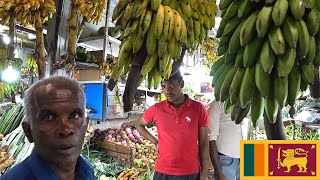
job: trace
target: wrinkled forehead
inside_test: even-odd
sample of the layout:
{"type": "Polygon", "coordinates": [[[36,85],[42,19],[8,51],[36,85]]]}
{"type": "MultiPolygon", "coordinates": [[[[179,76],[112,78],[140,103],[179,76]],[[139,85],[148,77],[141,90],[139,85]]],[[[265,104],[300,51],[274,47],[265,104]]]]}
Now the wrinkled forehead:
{"type": "Polygon", "coordinates": [[[41,87],[36,88],[33,94],[33,99],[37,102],[41,104],[42,103],[48,103],[61,102],[68,101],[79,102],[83,102],[84,100],[83,94],[81,93],[79,89],[77,89],[70,87],[62,86],[58,86],[50,84],[46,84],[48,85],[39,86],[41,87]]]}

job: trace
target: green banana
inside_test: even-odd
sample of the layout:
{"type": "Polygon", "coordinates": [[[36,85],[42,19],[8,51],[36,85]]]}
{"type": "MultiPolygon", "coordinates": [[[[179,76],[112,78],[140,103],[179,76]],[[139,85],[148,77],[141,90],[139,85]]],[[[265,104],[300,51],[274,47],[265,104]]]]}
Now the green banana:
{"type": "Polygon", "coordinates": [[[215,100],[219,101],[220,100],[220,96],[221,88],[230,70],[229,71],[230,66],[228,65],[229,67],[224,70],[224,71],[218,79],[214,87],[215,91],[214,92],[215,100]]]}
{"type": "MultiPolygon", "coordinates": [[[[236,28],[236,29],[233,33],[229,42],[229,45],[228,52],[232,54],[233,53],[237,53],[238,50],[240,46],[240,31],[242,27],[242,26],[244,23],[244,21],[242,21],[236,28]]],[[[222,37],[226,36],[230,37],[228,35],[223,35],[222,37]]]]}
{"type": "Polygon", "coordinates": [[[304,64],[300,67],[302,67],[302,76],[305,81],[309,84],[313,84],[314,82],[314,65],[312,64],[304,64]]]}
{"type": "Polygon", "coordinates": [[[295,101],[298,97],[300,89],[301,81],[301,75],[299,71],[298,73],[298,67],[295,65],[292,69],[288,77],[288,96],[287,101],[290,106],[293,106],[295,103],[295,101]]]}
{"type": "Polygon", "coordinates": [[[225,101],[223,104],[224,108],[224,112],[227,114],[231,112],[231,111],[234,106],[234,105],[231,104],[229,98],[226,100],[225,101]]]}
{"type": "Polygon", "coordinates": [[[256,86],[262,97],[266,98],[268,95],[270,90],[270,86],[271,80],[270,75],[266,73],[263,69],[262,65],[259,63],[257,63],[255,68],[255,82],[256,86]]]}
{"type": "Polygon", "coordinates": [[[218,70],[217,70],[212,79],[212,86],[215,87],[215,86],[218,81],[218,80],[225,70],[229,68],[230,66],[230,64],[223,63],[225,64],[222,64],[218,70]]]}
{"type": "Polygon", "coordinates": [[[289,16],[287,16],[284,21],[282,28],[283,35],[285,40],[291,49],[292,48],[296,48],[299,36],[298,31],[297,23],[296,20],[289,16]]]}
{"type": "Polygon", "coordinates": [[[273,6],[275,1],[277,0],[265,0],[265,5],[268,6],[273,6]]]}
{"type": "Polygon", "coordinates": [[[260,62],[263,68],[264,72],[267,72],[265,73],[270,74],[273,68],[275,62],[276,56],[273,51],[270,45],[269,41],[265,41],[262,47],[259,58],[259,62],[260,62]]]}
{"type": "Polygon", "coordinates": [[[246,68],[246,71],[243,78],[239,94],[239,98],[241,107],[244,108],[251,102],[255,88],[255,67],[250,67],[252,68],[246,68]]]}
{"type": "Polygon", "coordinates": [[[305,59],[307,63],[312,63],[316,54],[317,47],[316,45],[315,38],[314,36],[310,36],[310,47],[305,59]]]}
{"type": "Polygon", "coordinates": [[[265,102],[264,109],[268,119],[270,123],[275,123],[277,118],[279,106],[277,102],[272,96],[270,97],[268,96],[265,100],[265,102]]]}
{"type": "Polygon", "coordinates": [[[254,9],[254,4],[249,1],[251,0],[242,0],[238,10],[238,17],[240,18],[249,16],[254,10],[255,8],[254,9]]]}
{"type": "Polygon", "coordinates": [[[148,30],[150,26],[152,18],[153,13],[150,11],[145,9],[145,11],[142,15],[140,19],[139,26],[139,31],[141,31],[141,36],[144,36],[148,30]]]}
{"type": "Polygon", "coordinates": [[[222,45],[219,45],[217,51],[217,55],[220,56],[224,54],[226,52],[227,52],[229,45],[230,44],[226,44],[222,45]]]}
{"type": "Polygon", "coordinates": [[[227,78],[225,78],[220,90],[220,101],[222,102],[226,101],[229,97],[229,92],[231,84],[235,74],[236,73],[238,69],[234,66],[229,70],[229,71],[226,77],[227,78]]]}
{"type": "Polygon", "coordinates": [[[304,79],[302,75],[301,77],[300,90],[303,92],[307,90],[309,84],[308,83],[305,79],[305,77],[304,79]]]}
{"type": "Polygon", "coordinates": [[[168,51],[165,51],[163,56],[158,58],[160,59],[158,60],[159,64],[159,71],[161,72],[162,76],[163,74],[166,70],[166,68],[171,59],[171,57],[168,51]]]}
{"type": "MultiPolygon", "coordinates": [[[[153,31],[149,30],[147,33],[146,47],[147,49],[148,54],[151,55],[153,54],[157,46],[156,36],[155,35],[153,31]]],[[[156,22],[157,21],[153,21],[153,25],[150,26],[154,26],[154,25],[156,22]]]]}
{"type": "Polygon", "coordinates": [[[202,14],[200,15],[205,15],[206,14],[206,10],[205,5],[203,2],[203,0],[198,0],[198,11],[202,14]]]}
{"type": "Polygon", "coordinates": [[[250,110],[251,110],[251,120],[253,124],[253,127],[256,127],[257,125],[258,119],[259,121],[262,117],[264,110],[264,100],[257,90],[256,90],[252,99],[252,102],[250,110]]]}
{"type": "Polygon", "coordinates": [[[165,54],[168,50],[168,43],[165,38],[165,36],[161,36],[159,40],[158,41],[158,46],[156,47],[158,47],[157,51],[158,49],[158,54],[159,58],[164,56],[165,54]]]}
{"type": "Polygon", "coordinates": [[[320,23],[320,14],[317,10],[313,9],[306,15],[306,17],[305,22],[307,26],[308,32],[309,30],[310,35],[314,36],[319,31],[320,23]]]}
{"type": "Polygon", "coordinates": [[[222,35],[219,39],[219,45],[221,45],[230,44],[228,43],[232,40],[230,40],[232,36],[228,35],[222,35]]]}
{"type": "Polygon", "coordinates": [[[272,17],[274,22],[276,26],[280,26],[284,20],[286,16],[289,4],[287,0],[277,0],[274,5],[273,8],[272,13],[272,17]]]}
{"type": "Polygon", "coordinates": [[[194,23],[192,24],[194,24],[193,28],[194,26],[193,32],[194,30],[194,37],[195,39],[199,39],[201,32],[201,26],[200,21],[199,21],[195,19],[193,19],[194,23]]]}
{"type": "Polygon", "coordinates": [[[320,66],[320,38],[317,36],[315,37],[316,41],[316,53],[315,57],[313,61],[313,64],[316,66],[320,66]]]}
{"type": "Polygon", "coordinates": [[[283,56],[278,56],[277,63],[278,78],[279,77],[287,77],[292,69],[292,68],[294,65],[296,57],[296,49],[291,49],[293,48],[289,49],[288,49],[283,56]]]}
{"type": "Polygon", "coordinates": [[[241,19],[236,16],[229,20],[225,27],[222,35],[228,35],[233,34],[238,26],[241,22],[241,19]]]}
{"type": "Polygon", "coordinates": [[[176,57],[177,52],[178,50],[176,45],[177,45],[176,39],[175,38],[171,38],[168,43],[168,50],[171,57],[176,57]]]}
{"type": "Polygon", "coordinates": [[[218,28],[217,32],[216,37],[219,38],[223,35],[224,29],[228,22],[227,20],[223,19],[222,19],[218,28]]]}
{"type": "Polygon", "coordinates": [[[303,1],[304,0],[289,0],[289,5],[291,13],[295,18],[297,20],[301,20],[305,12],[305,5],[303,1]]]}
{"type": "Polygon", "coordinates": [[[161,72],[159,70],[155,69],[154,72],[153,84],[154,83],[153,85],[154,89],[158,89],[159,84],[160,84],[162,79],[161,74],[161,72]]]}
{"type": "Polygon", "coordinates": [[[192,16],[192,9],[190,3],[186,3],[185,1],[180,1],[180,6],[184,14],[189,18],[192,16]]]}
{"type": "Polygon", "coordinates": [[[233,64],[235,63],[236,55],[238,54],[234,53],[234,54],[225,53],[224,56],[225,58],[224,59],[225,63],[230,64],[230,63],[233,64]]]}
{"type": "Polygon", "coordinates": [[[299,34],[298,43],[298,56],[301,57],[305,57],[307,54],[309,50],[310,46],[310,36],[306,25],[304,21],[303,20],[299,20],[297,24],[298,30],[298,36],[299,34]]]}
{"type": "Polygon", "coordinates": [[[150,0],[151,8],[153,11],[157,11],[162,1],[163,0],[150,0]]]}
{"type": "Polygon", "coordinates": [[[112,15],[112,21],[114,21],[119,18],[122,13],[123,13],[127,6],[131,1],[132,0],[119,0],[114,9],[112,15]]]}
{"type": "Polygon", "coordinates": [[[141,75],[144,76],[148,74],[152,69],[157,62],[158,58],[157,54],[155,53],[151,54],[153,55],[148,55],[146,58],[141,70],[141,75]]]}
{"type": "Polygon", "coordinates": [[[240,67],[243,66],[243,60],[244,48],[240,48],[237,53],[236,60],[235,61],[235,65],[236,67],[240,67]]]}
{"type": "Polygon", "coordinates": [[[264,6],[259,13],[256,22],[256,27],[257,33],[259,38],[263,38],[265,36],[269,29],[270,23],[271,25],[271,19],[272,21],[271,15],[273,7],[272,6],[268,7],[269,6],[264,6]]]}
{"type": "Polygon", "coordinates": [[[233,1],[228,8],[224,16],[222,17],[227,20],[228,20],[235,16],[237,17],[236,15],[238,14],[238,10],[241,4],[241,1],[233,1]]]}
{"type": "Polygon", "coordinates": [[[246,68],[250,67],[257,61],[257,57],[258,57],[261,50],[261,48],[263,41],[262,41],[259,39],[253,39],[245,48],[243,56],[243,66],[246,68]]]}
{"type": "Polygon", "coordinates": [[[220,67],[224,64],[224,57],[220,57],[212,66],[210,70],[210,76],[215,76],[215,74],[220,67]]]}
{"type": "Polygon", "coordinates": [[[315,4],[316,4],[316,0],[303,0],[304,3],[306,7],[311,9],[314,8],[315,4]]]}
{"type": "Polygon", "coordinates": [[[220,0],[219,8],[222,9],[229,7],[230,5],[233,1],[234,0],[220,0]]]}
{"type": "Polygon", "coordinates": [[[278,104],[281,109],[286,103],[288,95],[288,77],[282,77],[274,76],[274,97],[278,104]]]}
{"type": "Polygon", "coordinates": [[[240,42],[241,46],[245,46],[253,39],[255,34],[256,34],[256,26],[255,28],[256,21],[259,11],[254,11],[256,12],[252,13],[244,23],[240,31],[240,42]]]}
{"type": "Polygon", "coordinates": [[[275,54],[279,56],[280,55],[284,54],[284,53],[286,49],[286,42],[285,42],[283,34],[280,28],[281,27],[273,27],[269,33],[268,36],[271,47],[275,53],[275,54]]]}
{"type": "Polygon", "coordinates": [[[239,94],[241,86],[244,76],[244,75],[246,71],[246,69],[242,67],[239,67],[232,81],[229,92],[230,96],[230,101],[233,105],[234,104],[238,101],[239,97],[239,94]]]}

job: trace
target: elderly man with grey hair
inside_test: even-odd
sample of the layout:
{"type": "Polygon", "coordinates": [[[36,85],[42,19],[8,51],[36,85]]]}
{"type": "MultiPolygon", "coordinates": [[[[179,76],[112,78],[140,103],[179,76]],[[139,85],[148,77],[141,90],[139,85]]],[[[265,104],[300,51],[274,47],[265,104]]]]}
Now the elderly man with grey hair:
{"type": "Polygon", "coordinates": [[[56,76],[45,79],[39,81],[30,87],[25,97],[26,120],[22,125],[26,136],[31,143],[34,142],[34,148],[30,156],[0,177],[0,180],[18,180],[22,179],[29,180],[53,180],[57,179],[64,180],[95,180],[93,169],[89,162],[80,155],[88,123],[88,119],[85,118],[85,97],[83,89],[77,82],[68,78],[60,76],[56,76]]]}

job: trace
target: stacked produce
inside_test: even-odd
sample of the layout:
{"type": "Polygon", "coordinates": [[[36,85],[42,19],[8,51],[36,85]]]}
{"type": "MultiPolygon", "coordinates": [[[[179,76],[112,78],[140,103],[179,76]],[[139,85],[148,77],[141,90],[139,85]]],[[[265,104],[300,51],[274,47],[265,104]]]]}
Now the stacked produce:
{"type": "Polygon", "coordinates": [[[215,25],[215,16],[217,12],[217,7],[214,0],[134,0],[130,1],[124,0],[120,0],[116,6],[113,12],[112,20],[116,20],[115,27],[115,31],[121,30],[121,40],[122,40],[117,63],[114,67],[107,87],[112,90],[120,76],[129,73],[124,94],[124,111],[127,112],[132,110],[134,96],[136,89],[143,80],[147,79],[148,89],[152,88],[157,89],[162,78],[168,78],[173,74],[175,74],[181,65],[186,48],[191,52],[203,41],[207,33],[215,25]]]}
{"type": "MultiPolygon", "coordinates": [[[[100,129],[96,129],[92,138],[93,141],[108,141],[116,143],[122,145],[131,147],[133,158],[134,156],[133,162],[139,166],[143,167],[148,166],[148,167],[152,167],[154,166],[157,155],[157,150],[155,145],[149,141],[143,138],[137,130],[128,125],[124,124],[123,124],[121,128],[122,129],[109,129],[101,131],[100,129]]],[[[154,134],[157,135],[157,131],[156,127],[152,127],[148,130],[154,134]]]]}
{"type": "Polygon", "coordinates": [[[15,161],[14,159],[9,156],[11,156],[9,152],[8,151],[8,146],[6,145],[2,147],[0,147],[0,172],[1,172],[6,168],[12,165],[12,163],[13,165],[15,161]]]}
{"type": "MultiPolygon", "coordinates": [[[[117,180],[127,180],[125,179],[137,180],[139,179],[139,175],[147,172],[147,170],[145,169],[132,167],[131,169],[125,170],[120,173],[117,178],[117,180]]],[[[101,180],[101,177],[100,178],[101,180]]]]}
{"type": "Polygon", "coordinates": [[[212,67],[211,72],[213,76],[212,84],[215,86],[215,95],[216,99],[225,102],[225,108],[226,112],[230,112],[233,120],[237,123],[241,122],[244,116],[251,110],[251,116],[254,126],[264,112],[271,123],[276,122],[278,110],[287,105],[293,106],[300,92],[306,90],[308,86],[314,82],[314,69],[320,65],[320,39],[319,35],[320,17],[319,11],[315,9],[316,1],[290,0],[261,0],[257,1],[247,0],[238,1],[226,0],[221,0],[219,6],[222,11],[222,19],[217,34],[220,39],[220,43],[218,49],[218,55],[224,55],[212,67]]]}
{"type": "MultiPolygon", "coordinates": [[[[4,113],[0,118],[0,133],[4,135],[6,135],[10,133],[14,130],[20,125],[24,118],[25,113],[24,108],[25,107],[21,104],[23,103],[19,103],[13,107],[9,110],[4,113]]],[[[1,87],[1,83],[0,86],[1,87]]],[[[1,88],[0,89],[1,91],[1,88]]]]}
{"type": "Polygon", "coordinates": [[[102,20],[102,16],[105,8],[106,6],[106,0],[79,0],[81,1],[80,8],[81,14],[85,17],[87,22],[97,24],[102,20]]]}
{"type": "Polygon", "coordinates": [[[93,63],[97,63],[97,60],[95,56],[90,54],[90,53],[86,51],[86,49],[80,46],[78,46],[76,50],[76,54],[77,56],[76,60],[80,62],[93,63]]]}
{"type": "MultiPolygon", "coordinates": [[[[29,154],[33,148],[33,144],[30,144],[25,135],[23,131],[22,126],[20,126],[13,131],[5,136],[0,144],[0,147],[3,147],[8,146],[7,151],[11,156],[12,154],[11,158],[15,160],[13,164],[10,166],[13,166],[25,159],[29,154]]],[[[9,169],[7,168],[3,171],[3,174],[4,172],[9,169]]]]}

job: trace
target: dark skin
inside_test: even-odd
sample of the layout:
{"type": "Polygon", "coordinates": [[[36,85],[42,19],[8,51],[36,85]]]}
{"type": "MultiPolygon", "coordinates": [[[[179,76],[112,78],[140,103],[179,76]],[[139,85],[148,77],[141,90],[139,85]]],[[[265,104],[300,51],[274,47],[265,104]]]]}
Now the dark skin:
{"type": "Polygon", "coordinates": [[[223,173],[221,167],[219,159],[217,147],[216,142],[214,139],[213,141],[209,141],[210,157],[212,164],[214,168],[215,175],[217,180],[226,180],[226,178],[223,173]]]}
{"type": "MultiPolygon", "coordinates": [[[[186,98],[183,93],[182,89],[184,86],[184,81],[179,81],[172,79],[168,79],[170,80],[166,80],[162,81],[161,85],[162,89],[162,93],[164,94],[171,105],[178,109],[181,105],[185,102],[186,98]]],[[[207,131],[207,127],[201,127],[199,130],[199,149],[200,165],[201,169],[200,174],[200,179],[203,180],[207,180],[209,159],[209,149],[207,131]]],[[[143,119],[143,115],[136,123],[136,127],[140,134],[147,139],[157,145],[158,139],[154,136],[145,128],[148,124],[144,118],[143,119]]]]}
{"type": "Polygon", "coordinates": [[[88,123],[88,119],[85,119],[84,99],[79,90],[68,87],[56,86],[50,85],[41,86],[34,90],[32,99],[34,103],[33,106],[32,118],[22,124],[25,133],[29,141],[34,143],[35,149],[41,158],[60,180],[65,180],[76,179],[75,169],[77,161],[80,155],[88,123]]]}

